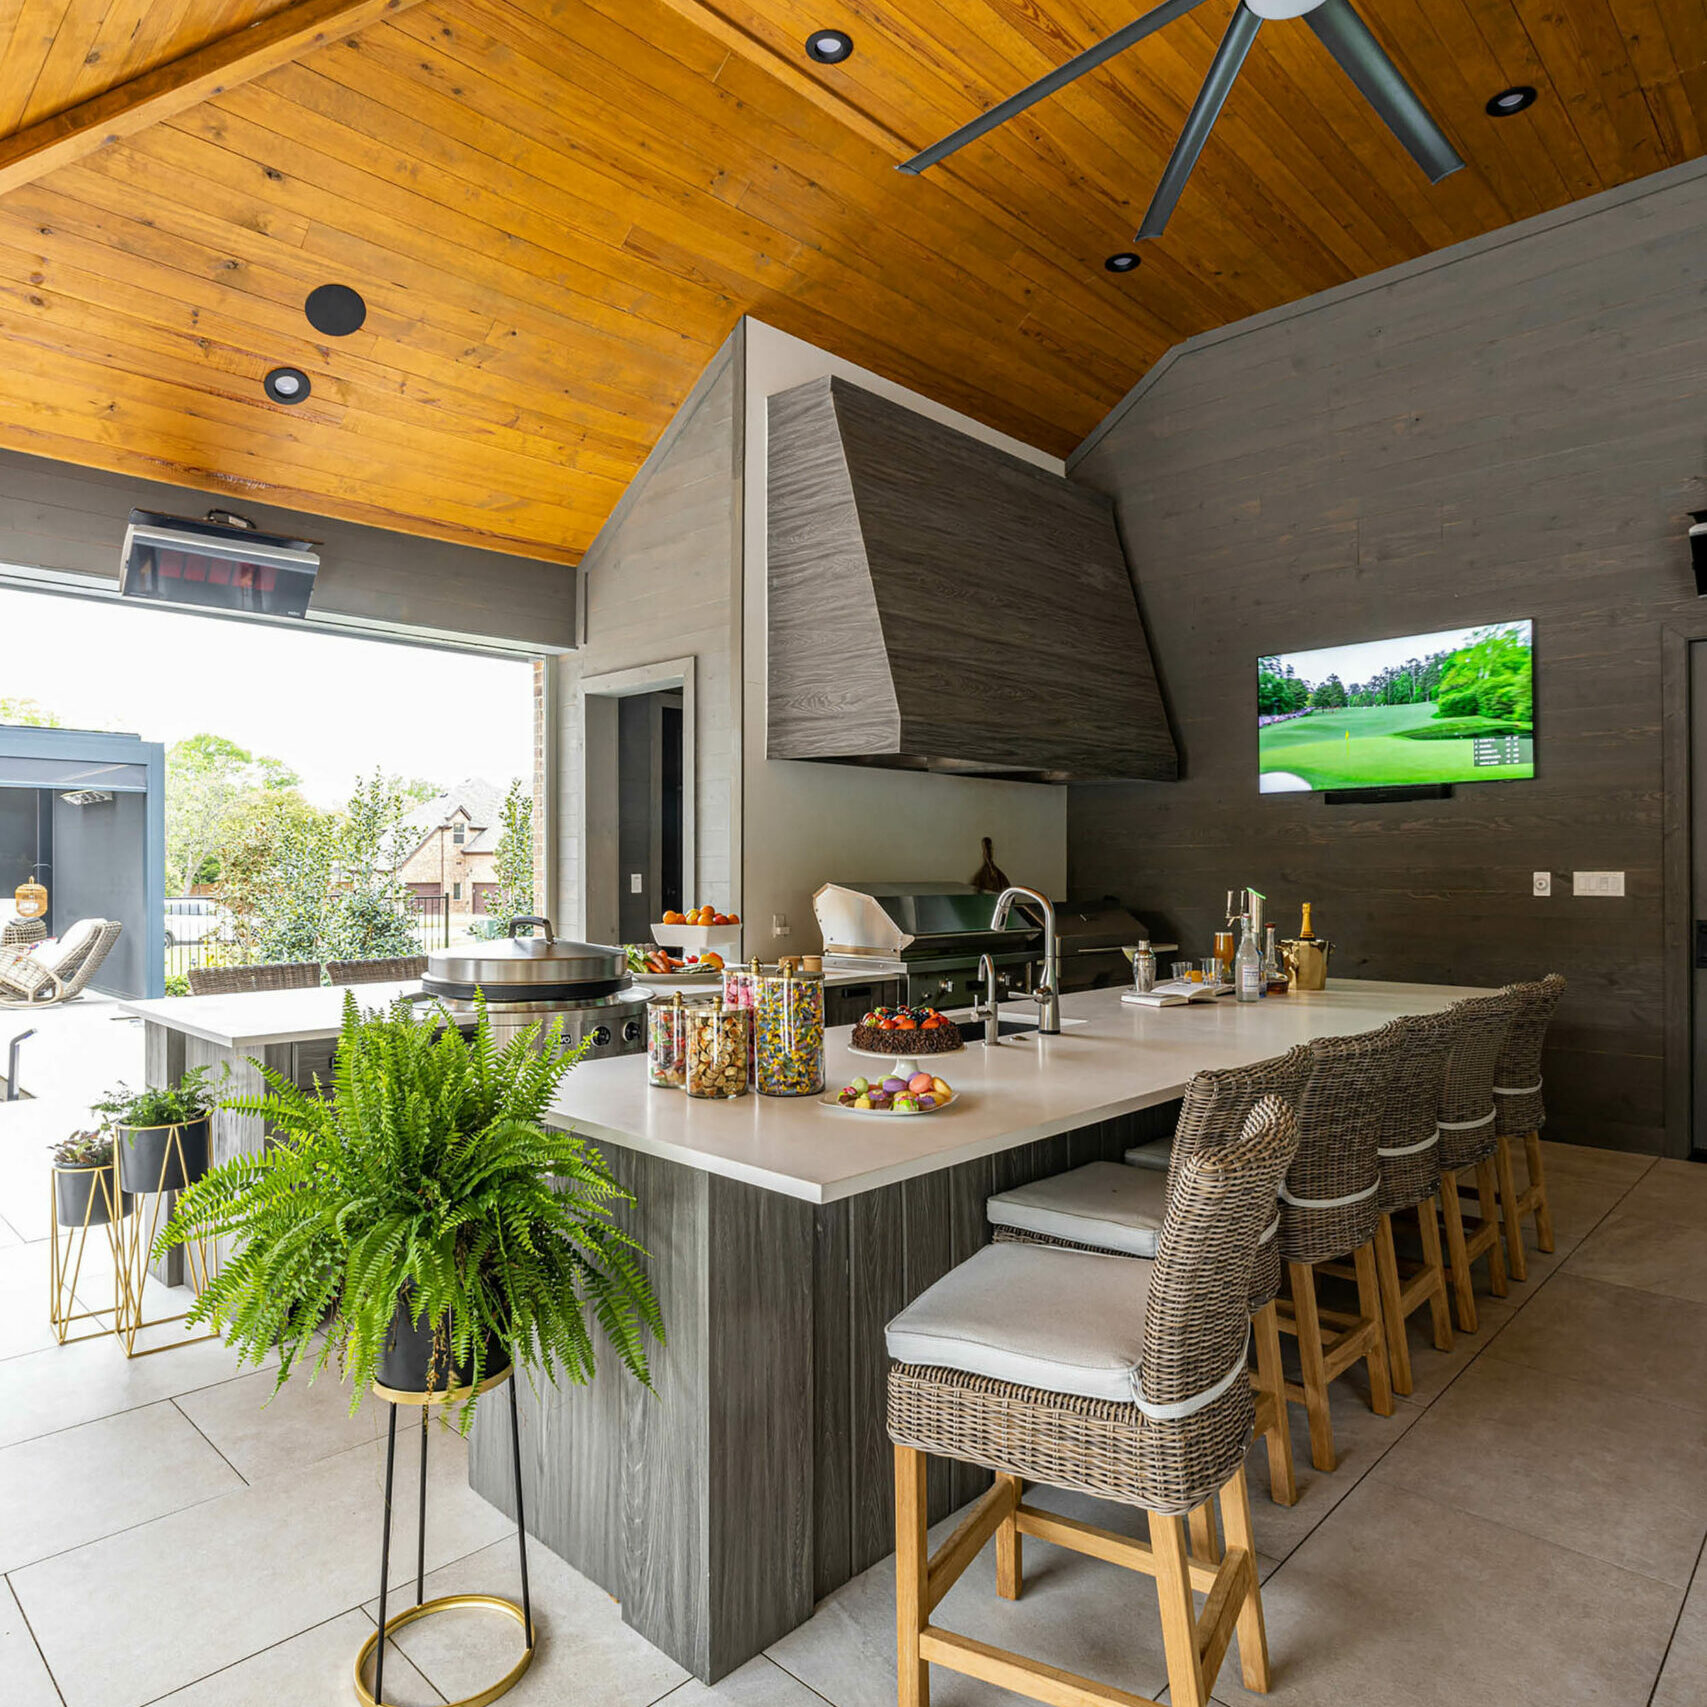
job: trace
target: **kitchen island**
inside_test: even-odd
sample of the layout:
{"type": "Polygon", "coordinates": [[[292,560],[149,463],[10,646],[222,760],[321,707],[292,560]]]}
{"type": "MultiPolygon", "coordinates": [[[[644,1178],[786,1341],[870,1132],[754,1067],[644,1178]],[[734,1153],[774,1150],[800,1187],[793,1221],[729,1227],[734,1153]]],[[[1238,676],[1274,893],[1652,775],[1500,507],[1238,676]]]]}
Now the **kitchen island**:
{"type": "MultiPolygon", "coordinates": [[[[655,1396],[625,1378],[610,1359],[592,1387],[521,1388],[529,1530],[621,1602],[625,1620],[706,1682],[723,1676],[807,1618],[817,1600],[893,1549],[890,1452],[884,1424],[886,1321],[988,1238],[983,1206],[989,1195],[1097,1159],[1118,1160],[1132,1144],[1171,1132],[1180,1096],[1196,1071],[1255,1063],[1308,1039],[1366,1031],[1402,1014],[1436,1011],[1477,990],[1341,980],[1324,992],[1156,1009],[1123,1004],[1116,989],[1063,997],[1061,1035],[1011,1037],[992,1049],[979,1042],[930,1063],[959,1093],[955,1106],[927,1116],[863,1116],[807,1098],[704,1102],[648,1086],[642,1059],[590,1062],[568,1075],[552,1119],[597,1143],[634,1201],[622,1221],[648,1251],[668,1336],[654,1358],[655,1396]]],[[[470,1479],[494,1503],[510,1507],[508,1420],[496,1413],[475,1423],[470,1479]]],[[[928,1512],[933,1522],[980,1492],[988,1479],[970,1466],[931,1463],[928,1512]]],[[[827,1036],[828,1089],[881,1064],[851,1055],[847,1027],[827,1036]]],[[[1004,1012],[1031,1018],[1030,1003],[1014,1002],[1004,1012]]]]}

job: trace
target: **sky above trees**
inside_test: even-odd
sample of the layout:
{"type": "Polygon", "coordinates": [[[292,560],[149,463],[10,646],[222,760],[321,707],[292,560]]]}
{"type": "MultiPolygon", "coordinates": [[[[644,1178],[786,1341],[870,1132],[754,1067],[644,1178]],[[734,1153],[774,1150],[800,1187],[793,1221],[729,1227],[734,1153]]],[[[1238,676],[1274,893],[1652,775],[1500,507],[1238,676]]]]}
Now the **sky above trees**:
{"type": "Polygon", "coordinates": [[[8,699],[32,699],[68,727],[122,730],[168,744],[211,731],[254,753],[274,756],[299,776],[302,794],[318,807],[343,807],[359,779],[378,767],[393,775],[444,780],[479,774],[500,781],[532,772],[532,673],[526,663],[366,641],[313,631],[218,620],[137,606],[0,589],[0,634],[7,635],[3,690],[8,699]]]}

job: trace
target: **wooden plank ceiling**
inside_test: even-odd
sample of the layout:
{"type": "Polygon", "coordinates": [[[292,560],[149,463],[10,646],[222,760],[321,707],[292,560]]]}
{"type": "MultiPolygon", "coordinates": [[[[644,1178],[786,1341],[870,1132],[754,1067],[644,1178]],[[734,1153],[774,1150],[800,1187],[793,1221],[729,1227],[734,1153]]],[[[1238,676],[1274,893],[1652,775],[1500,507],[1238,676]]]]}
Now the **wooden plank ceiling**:
{"type": "MultiPolygon", "coordinates": [[[[0,443],[22,450],[563,561],[576,561],[713,350],[747,311],[1058,454],[1067,452],[1166,348],[1183,338],[1700,155],[1707,122],[1707,8],[1698,0],[1362,0],[1360,9],[1470,164],[1432,189],[1302,24],[1265,26],[1167,233],[1129,276],[1107,273],[1103,258],[1125,248],[1229,17],[1233,0],[1214,0],[919,180],[892,170],[901,159],[1137,14],[1144,0],[465,0],[424,0],[0,195],[0,443]],[[314,334],[301,311],[307,290],[329,280],[355,285],[370,304],[366,326],[343,340],[314,334]],[[849,29],[856,55],[836,68],[811,64],[800,49],[809,29],[849,29]],[[309,373],[313,396],[295,408],[268,403],[259,380],[280,363],[309,373]],[[1483,113],[1489,95],[1518,82],[1541,91],[1528,113],[1496,122],[1483,113]]],[[[268,0],[0,0],[0,138],[16,133],[255,21],[268,0]]]]}

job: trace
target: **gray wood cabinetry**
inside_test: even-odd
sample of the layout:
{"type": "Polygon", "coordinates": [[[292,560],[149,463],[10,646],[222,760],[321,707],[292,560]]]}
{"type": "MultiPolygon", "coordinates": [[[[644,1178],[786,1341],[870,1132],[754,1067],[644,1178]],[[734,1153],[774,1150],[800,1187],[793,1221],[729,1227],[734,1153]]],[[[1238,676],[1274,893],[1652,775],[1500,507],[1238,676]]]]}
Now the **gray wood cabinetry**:
{"type": "MultiPolygon", "coordinates": [[[[624,1223],[649,1251],[669,1337],[655,1355],[651,1394],[607,1360],[591,1387],[521,1385],[522,1448],[529,1531],[622,1603],[624,1620],[706,1682],[722,1677],[807,1618],[815,1601],[893,1549],[891,1454],[885,1428],[885,1324],[901,1307],[988,1240],[983,1204],[991,1193],[1095,1159],[1118,1159],[1131,1144],[1171,1130],[1179,1105],[1171,1103],[820,1207],[614,1146],[605,1151],[615,1174],[635,1196],[624,1223]]],[[[469,1457],[472,1486],[513,1515],[507,1408],[493,1407],[476,1418],[469,1457]]],[[[933,1521],[981,1490],[983,1473],[943,1462],[931,1466],[928,1497],[933,1521]]]]}

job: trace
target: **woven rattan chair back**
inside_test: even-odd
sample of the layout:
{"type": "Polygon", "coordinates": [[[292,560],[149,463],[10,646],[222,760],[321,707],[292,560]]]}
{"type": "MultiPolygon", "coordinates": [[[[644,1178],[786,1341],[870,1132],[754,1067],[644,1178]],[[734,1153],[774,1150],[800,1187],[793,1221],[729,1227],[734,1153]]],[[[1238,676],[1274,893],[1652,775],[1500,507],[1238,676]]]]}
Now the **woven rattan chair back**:
{"type": "Polygon", "coordinates": [[[1396,1051],[1383,1112],[1381,1142],[1379,1151],[1381,1186],[1376,1198],[1379,1211],[1389,1214],[1412,1207],[1437,1191],[1439,1170],[1439,1112],[1447,1062],[1457,1026],[1449,1011],[1425,1016],[1409,1016],[1395,1021],[1396,1051]]]}
{"type": "Polygon", "coordinates": [[[192,995],[217,995],[317,987],[323,982],[319,963],[279,963],[190,968],[188,975],[192,995]]]}
{"type": "MultiPolygon", "coordinates": [[[[1274,1203],[1297,1149],[1297,1120],[1291,1108],[1279,1097],[1264,1097],[1251,1110],[1237,1139],[1223,1147],[1202,1149],[1180,1166],[1172,1186],[1147,1300],[1141,1369],[1145,1402],[1153,1409],[1187,1402],[1214,1389],[1233,1369],[1243,1373],[1248,1342],[1250,1276],[1261,1234],[1272,1219],[1274,1203]]],[[[1139,1439],[1143,1505],[1155,1510],[1181,1512],[1204,1502],[1239,1467],[1250,1436],[1254,1412],[1250,1381],[1235,1378],[1213,1402],[1177,1420],[1149,1417],[1139,1439]]]]}
{"type": "Polygon", "coordinates": [[[1438,1118],[1441,1133],[1438,1160],[1442,1171],[1463,1169],[1490,1157],[1496,1148],[1495,1077],[1512,1020],[1521,1005],[1518,997],[1503,991],[1489,996],[1466,998],[1447,1011],[1454,1022],[1453,1042],[1449,1051],[1438,1118]]]}
{"type": "Polygon", "coordinates": [[[416,980],[424,975],[427,963],[425,956],[404,957],[355,961],[336,961],[327,963],[326,970],[332,986],[346,986],[416,980]]]}
{"type": "Polygon", "coordinates": [[[1343,1258],[1371,1241],[1378,1216],[1377,1199],[1385,1102],[1398,1042],[1393,1026],[1349,1037],[1317,1039],[1310,1044],[1311,1064],[1298,1103],[1298,1150],[1281,1191],[1280,1255],[1290,1262],[1315,1263],[1343,1258]]]}
{"type": "Polygon", "coordinates": [[[1539,981],[1507,985],[1502,993],[1515,998],[1519,1006],[1512,1017],[1495,1072],[1494,1091],[1497,1134],[1509,1137],[1522,1137],[1541,1130],[1546,1120],[1542,1083],[1542,1056],[1548,1030],[1567,983],[1561,974],[1552,973],[1539,981]]]}

